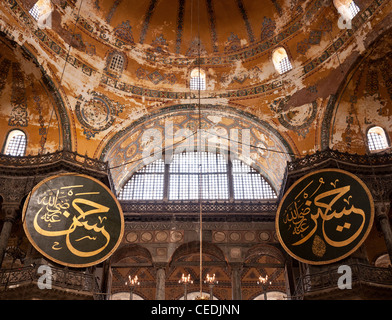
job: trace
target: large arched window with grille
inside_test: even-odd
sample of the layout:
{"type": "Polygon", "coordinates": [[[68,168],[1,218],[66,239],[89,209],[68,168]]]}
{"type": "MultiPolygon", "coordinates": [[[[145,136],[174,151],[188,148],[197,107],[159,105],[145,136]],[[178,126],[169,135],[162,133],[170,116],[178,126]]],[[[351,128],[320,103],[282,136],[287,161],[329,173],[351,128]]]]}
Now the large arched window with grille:
{"type": "Polygon", "coordinates": [[[119,193],[119,200],[161,200],[166,199],[170,201],[195,200],[201,198],[204,200],[271,200],[277,198],[277,194],[265,177],[264,177],[256,170],[243,162],[239,160],[229,160],[223,154],[207,152],[186,152],[182,153],[174,154],[170,163],[166,165],[162,159],[157,160],[146,166],[134,173],[119,193]]]}
{"type": "Polygon", "coordinates": [[[23,156],[25,155],[27,142],[26,136],[24,132],[20,130],[16,129],[11,131],[10,131],[8,135],[4,146],[3,151],[5,155],[16,156],[23,156]]]}

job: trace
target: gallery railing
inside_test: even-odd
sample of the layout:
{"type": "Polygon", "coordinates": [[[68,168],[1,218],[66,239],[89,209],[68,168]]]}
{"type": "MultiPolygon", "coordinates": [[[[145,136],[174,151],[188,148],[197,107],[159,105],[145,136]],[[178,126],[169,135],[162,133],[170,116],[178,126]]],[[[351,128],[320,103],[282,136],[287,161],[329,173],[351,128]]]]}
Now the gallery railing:
{"type": "Polygon", "coordinates": [[[367,155],[362,155],[346,153],[330,149],[326,149],[304,157],[305,158],[298,159],[288,163],[288,167],[287,168],[289,172],[300,170],[313,167],[326,161],[334,161],[339,164],[345,164],[353,166],[360,166],[364,167],[371,166],[378,166],[376,167],[388,166],[390,167],[392,163],[392,153],[387,152],[367,155]]]}
{"type": "Polygon", "coordinates": [[[23,156],[19,157],[0,154],[0,166],[9,168],[14,167],[22,168],[25,167],[35,167],[53,164],[60,161],[64,161],[69,163],[75,165],[97,171],[108,172],[108,163],[79,154],[75,152],[65,150],[61,150],[53,153],[49,153],[40,155],[29,156],[23,156]]]}
{"type": "MultiPolygon", "coordinates": [[[[69,269],[58,268],[50,266],[49,273],[47,269],[39,270],[40,265],[33,266],[29,266],[15,269],[4,269],[0,270],[0,293],[8,290],[15,289],[22,286],[33,284],[38,286],[40,280],[44,286],[56,287],[56,289],[61,289],[74,290],[80,293],[93,296],[95,300],[102,298],[99,292],[99,288],[95,278],[92,274],[68,270],[69,269]],[[42,275],[45,277],[45,281],[43,281],[42,275]],[[50,281],[46,277],[50,277],[50,281]]],[[[45,264],[41,266],[47,267],[45,264]]]]}
{"type": "MultiPolygon", "coordinates": [[[[338,267],[330,268],[321,272],[301,276],[298,280],[296,290],[293,299],[302,299],[306,294],[319,293],[324,290],[338,289],[339,279],[343,274],[342,272],[338,272],[338,267]]],[[[392,290],[392,268],[384,268],[358,263],[347,265],[351,271],[351,276],[352,286],[365,283],[375,285],[390,286],[392,290]]]]}
{"type": "MultiPolygon", "coordinates": [[[[189,201],[139,201],[121,200],[120,202],[122,209],[125,214],[153,214],[157,213],[178,214],[194,214],[200,212],[200,203],[196,201],[195,202],[189,201]]],[[[217,215],[234,213],[239,214],[264,214],[266,215],[275,214],[278,206],[277,202],[243,201],[236,201],[232,202],[228,201],[203,201],[201,206],[204,214],[213,214],[217,215]]]]}

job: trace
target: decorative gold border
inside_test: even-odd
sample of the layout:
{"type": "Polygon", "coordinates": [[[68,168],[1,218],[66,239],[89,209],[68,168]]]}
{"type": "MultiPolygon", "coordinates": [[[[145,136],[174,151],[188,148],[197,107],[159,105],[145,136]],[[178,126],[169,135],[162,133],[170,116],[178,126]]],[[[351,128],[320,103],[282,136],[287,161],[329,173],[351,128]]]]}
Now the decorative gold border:
{"type": "Polygon", "coordinates": [[[275,227],[277,236],[280,243],[286,252],[292,257],[301,262],[313,265],[321,265],[330,264],[341,260],[347,257],[357,250],[361,246],[368,236],[373,225],[374,217],[374,203],[373,198],[370,191],[364,182],[355,175],[349,172],[343,170],[331,168],[332,169],[321,169],[310,173],[304,176],[294,183],[286,192],[283,197],[279,204],[276,215],[275,222],[275,227]],[[356,246],[347,253],[337,258],[331,260],[325,261],[313,261],[304,259],[299,257],[290,251],[286,246],[284,242],[281,237],[279,229],[279,219],[281,208],[286,198],[290,193],[295,186],[308,177],[315,174],[322,172],[330,172],[332,171],[342,173],[347,175],[351,177],[355,180],[362,186],[366,193],[369,198],[371,210],[370,214],[370,218],[368,227],[362,238],[356,246]]]}
{"type": "Polygon", "coordinates": [[[122,240],[124,233],[124,215],[121,206],[116,198],[108,187],[100,181],[94,178],[87,175],[75,173],[62,173],[46,178],[37,184],[32,190],[29,194],[23,207],[22,217],[23,225],[24,230],[27,237],[34,248],[44,256],[52,261],[64,266],[81,268],[79,267],[87,267],[99,264],[101,262],[109,258],[119,246],[122,240]],[[62,176],[67,176],[69,175],[78,176],[86,178],[91,180],[99,184],[111,195],[115,202],[119,211],[121,220],[121,228],[119,236],[117,242],[111,251],[106,255],[102,258],[96,261],[85,264],[72,264],[63,262],[52,257],[48,254],[42,250],[38,246],[32,238],[29,232],[26,224],[25,217],[27,211],[31,196],[36,190],[49,181],[62,176]]]}

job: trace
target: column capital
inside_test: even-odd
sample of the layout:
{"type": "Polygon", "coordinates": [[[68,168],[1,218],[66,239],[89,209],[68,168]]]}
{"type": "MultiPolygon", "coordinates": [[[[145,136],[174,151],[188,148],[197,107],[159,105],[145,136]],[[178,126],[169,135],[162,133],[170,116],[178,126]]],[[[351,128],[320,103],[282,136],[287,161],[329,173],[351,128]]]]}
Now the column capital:
{"type": "Polygon", "coordinates": [[[242,271],[243,267],[244,264],[241,262],[229,262],[229,267],[230,265],[231,269],[239,271],[242,271]]]}
{"type": "Polygon", "coordinates": [[[5,218],[4,216],[4,221],[8,221],[13,223],[16,220],[19,208],[19,203],[8,202],[2,203],[1,209],[2,207],[2,210],[3,214],[4,212],[5,218]]]}
{"type": "Polygon", "coordinates": [[[168,265],[168,263],[164,262],[154,262],[153,265],[154,268],[157,269],[166,269],[168,265]]]}
{"type": "Polygon", "coordinates": [[[378,220],[388,218],[388,214],[390,207],[390,203],[388,202],[382,201],[378,201],[374,203],[375,211],[375,216],[378,220]]]}

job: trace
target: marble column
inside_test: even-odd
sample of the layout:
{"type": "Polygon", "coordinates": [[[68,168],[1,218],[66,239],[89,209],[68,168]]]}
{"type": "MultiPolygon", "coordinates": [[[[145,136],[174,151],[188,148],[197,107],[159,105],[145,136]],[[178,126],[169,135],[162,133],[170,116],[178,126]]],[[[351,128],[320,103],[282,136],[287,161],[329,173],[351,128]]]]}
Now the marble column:
{"type": "Polygon", "coordinates": [[[2,209],[4,216],[5,216],[3,226],[0,235],[0,269],[2,264],[7,246],[9,238],[10,237],[13,224],[15,222],[19,208],[19,204],[17,203],[3,203],[2,205],[2,209]]]}
{"type": "Polygon", "coordinates": [[[241,281],[242,263],[232,263],[231,266],[232,287],[232,300],[242,300],[241,283],[241,281]]]}
{"type": "Polygon", "coordinates": [[[387,249],[388,254],[391,262],[392,262],[392,232],[388,216],[389,208],[390,204],[387,202],[378,202],[376,203],[375,204],[375,217],[377,220],[380,226],[384,239],[387,249]]]}
{"type": "Polygon", "coordinates": [[[165,289],[166,273],[165,268],[162,266],[158,266],[156,272],[156,300],[165,300],[165,289]]]}

